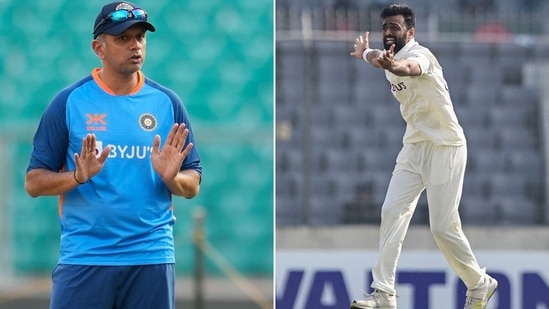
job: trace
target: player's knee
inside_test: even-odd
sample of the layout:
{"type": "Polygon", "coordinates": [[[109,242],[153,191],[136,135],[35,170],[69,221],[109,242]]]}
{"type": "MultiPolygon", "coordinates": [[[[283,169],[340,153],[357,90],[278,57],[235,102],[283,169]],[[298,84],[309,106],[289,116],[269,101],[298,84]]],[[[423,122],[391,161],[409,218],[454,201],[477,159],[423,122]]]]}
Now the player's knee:
{"type": "Polygon", "coordinates": [[[384,204],[381,209],[381,218],[387,220],[391,220],[391,219],[399,216],[399,212],[397,208],[387,204],[384,204]]]}
{"type": "Polygon", "coordinates": [[[461,224],[458,222],[453,222],[451,223],[431,223],[430,230],[432,234],[435,239],[443,239],[452,238],[454,234],[458,234],[461,230],[461,224]]]}
{"type": "Polygon", "coordinates": [[[413,214],[414,208],[412,204],[406,204],[395,202],[391,202],[385,201],[381,209],[381,215],[382,219],[391,220],[402,220],[403,218],[410,219],[413,214]]]}
{"type": "Polygon", "coordinates": [[[445,237],[446,237],[447,233],[444,228],[439,225],[435,225],[435,226],[432,225],[430,229],[430,230],[432,234],[435,239],[441,239],[445,237]]]}

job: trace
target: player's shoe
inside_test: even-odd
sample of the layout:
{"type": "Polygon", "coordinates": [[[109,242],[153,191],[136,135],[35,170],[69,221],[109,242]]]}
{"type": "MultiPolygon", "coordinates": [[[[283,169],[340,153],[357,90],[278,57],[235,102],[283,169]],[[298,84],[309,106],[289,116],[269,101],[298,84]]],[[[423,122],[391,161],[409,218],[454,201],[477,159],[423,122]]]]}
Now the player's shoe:
{"type": "Polygon", "coordinates": [[[397,307],[396,299],[396,295],[387,293],[376,289],[372,293],[364,295],[364,299],[360,300],[355,300],[351,303],[350,308],[353,309],[396,309],[397,307]]]}
{"type": "Polygon", "coordinates": [[[488,275],[485,275],[483,283],[478,287],[472,290],[468,290],[466,294],[466,300],[465,304],[464,309],[483,309],[487,307],[488,302],[495,292],[497,288],[498,284],[497,280],[488,275]]]}

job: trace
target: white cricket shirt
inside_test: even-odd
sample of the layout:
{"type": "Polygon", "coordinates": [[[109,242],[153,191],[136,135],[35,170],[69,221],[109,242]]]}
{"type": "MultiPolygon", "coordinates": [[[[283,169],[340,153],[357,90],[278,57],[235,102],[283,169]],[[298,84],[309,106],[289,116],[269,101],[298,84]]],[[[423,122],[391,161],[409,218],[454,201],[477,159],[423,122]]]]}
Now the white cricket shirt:
{"type": "Polygon", "coordinates": [[[443,76],[442,68],[433,54],[426,48],[419,45],[413,38],[393,57],[397,59],[404,59],[416,61],[420,65],[422,73],[418,76],[398,76],[386,70],[385,74],[390,86],[391,91],[400,104],[401,114],[407,125],[403,139],[403,143],[414,143],[424,141],[430,141],[436,145],[447,145],[458,146],[466,143],[464,132],[457,119],[449,93],[447,84],[443,76]]]}

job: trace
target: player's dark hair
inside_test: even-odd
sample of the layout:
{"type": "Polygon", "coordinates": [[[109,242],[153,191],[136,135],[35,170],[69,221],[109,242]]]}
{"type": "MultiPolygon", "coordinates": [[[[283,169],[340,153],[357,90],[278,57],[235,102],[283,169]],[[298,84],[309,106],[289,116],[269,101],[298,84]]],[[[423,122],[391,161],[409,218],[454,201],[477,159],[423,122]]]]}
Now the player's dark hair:
{"type": "Polygon", "coordinates": [[[408,6],[404,4],[392,4],[382,10],[380,17],[383,19],[391,16],[402,15],[404,18],[407,29],[415,28],[415,14],[412,9],[408,6]]]}

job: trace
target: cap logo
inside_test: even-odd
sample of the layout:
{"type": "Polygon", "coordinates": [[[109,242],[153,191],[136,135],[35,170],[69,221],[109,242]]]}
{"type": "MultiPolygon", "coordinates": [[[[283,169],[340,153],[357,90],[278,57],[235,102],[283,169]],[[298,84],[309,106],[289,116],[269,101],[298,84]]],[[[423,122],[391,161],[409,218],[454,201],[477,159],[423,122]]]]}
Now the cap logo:
{"type": "Polygon", "coordinates": [[[118,4],[115,10],[117,11],[120,10],[126,10],[131,11],[135,8],[133,6],[127,3],[122,3],[118,4]]]}

